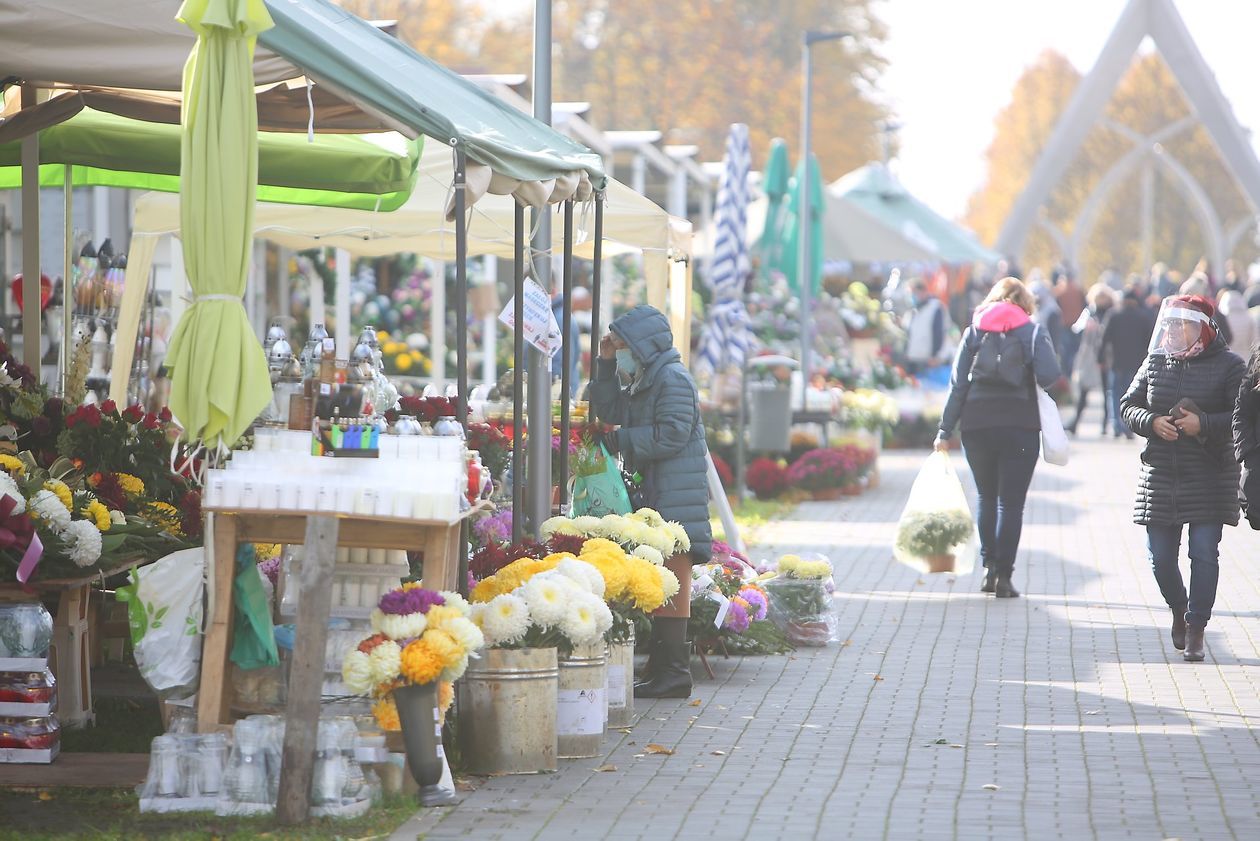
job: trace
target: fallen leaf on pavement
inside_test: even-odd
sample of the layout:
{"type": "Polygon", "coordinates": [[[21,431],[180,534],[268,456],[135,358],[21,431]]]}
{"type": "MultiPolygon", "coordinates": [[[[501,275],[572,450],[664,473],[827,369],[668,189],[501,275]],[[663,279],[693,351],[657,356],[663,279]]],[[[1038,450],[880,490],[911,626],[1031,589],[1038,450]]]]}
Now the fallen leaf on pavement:
{"type": "Polygon", "coordinates": [[[844,647],[850,646],[852,644],[852,640],[850,639],[845,639],[841,645],[844,647]]]}
{"type": "Polygon", "coordinates": [[[616,765],[606,764],[607,765],[602,765],[593,770],[597,772],[614,772],[618,770],[616,765]]]}
{"type": "Polygon", "coordinates": [[[982,786],[982,790],[992,791],[996,791],[1000,790],[1001,786],[994,784],[986,784],[982,786]]]}
{"type": "Polygon", "coordinates": [[[694,707],[699,707],[702,703],[701,699],[697,698],[689,703],[689,706],[694,707]]]}
{"type": "Polygon", "coordinates": [[[711,751],[711,755],[722,756],[726,755],[726,751],[717,750],[713,750],[715,751],[711,751]]]}
{"type": "Polygon", "coordinates": [[[676,752],[674,750],[655,743],[649,743],[645,749],[648,754],[665,755],[672,755],[676,752]]]}
{"type": "Polygon", "coordinates": [[[882,675],[877,674],[873,677],[874,681],[883,681],[884,679],[882,675]]]}
{"type": "Polygon", "coordinates": [[[38,799],[41,801],[49,801],[53,799],[53,795],[47,791],[40,791],[38,794],[38,799]]]}

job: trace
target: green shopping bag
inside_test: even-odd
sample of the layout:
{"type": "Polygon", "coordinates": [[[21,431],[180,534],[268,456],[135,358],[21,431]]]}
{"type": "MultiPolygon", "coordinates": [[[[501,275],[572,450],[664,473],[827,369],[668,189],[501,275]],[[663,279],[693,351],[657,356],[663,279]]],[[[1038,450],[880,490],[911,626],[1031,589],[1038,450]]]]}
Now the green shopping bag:
{"type": "Polygon", "coordinates": [[[629,514],[633,509],[617,462],[602,443],[585,445],[578,455],[572,497],[572,516],[603,516],[609,514],[629,514]]]}
{"type": "Polygon", "coordinates": [[[254,545],[246,543],[239,546],[236,561],[237,568],[234,583],[234,621],[233,644],[229,657],[231,661],[245,670],[277,665],[279,660],[268,601],[256,563],[254,545]]]}

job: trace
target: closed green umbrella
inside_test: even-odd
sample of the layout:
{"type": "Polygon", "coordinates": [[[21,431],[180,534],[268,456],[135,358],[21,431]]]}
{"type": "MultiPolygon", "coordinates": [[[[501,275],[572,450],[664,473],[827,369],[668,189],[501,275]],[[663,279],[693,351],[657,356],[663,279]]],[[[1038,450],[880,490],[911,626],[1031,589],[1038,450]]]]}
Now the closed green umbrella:
{"type": "Polygon", "coordinates": [[[249,324],[241,298],[245,290],[252,243],[257,169],[257,120],[252,61],[257,34],[273,24],[262,0],[185,0],[177,18],[195,32],[198,38],[184,69],[183,90],[180,215],[185,268],[195,297],[172,336],[166,363],[172,374],[171,409],[184,428],[186,437],[212,448],[233,443],[271,399],[270,381],[262,349],[249,324]]]}
{"type": "MultiPolygon", "coordinates": [[[[823,259],[822,219],[825,209],[821,180],[817,158],[811,155],[808,183],[810,199],[810,246],[811,292],[816,293],[820,287],[823,259]]],[[[787,216],[783,231],[783,271],[792,289],[798,289],[797,278],[800,246],[799,233],[799,207],[801,203],[801,189],[804,182],[802,166],[798,164],[792,183],[787,216]]]]}
{"type": "Polygon", "coordinates": [[[790,168],[787,143],[781,137],[772,140],[770,152],[762,176],[762,189],[767,198],[768,204],[764,228],[757,247],[761,257],[761,273],[764,278],[771,270],[784,271],[784,260],[782,234],[784,211],[783,202],[789,191],[790,180],[789,176],[790,168]]]}

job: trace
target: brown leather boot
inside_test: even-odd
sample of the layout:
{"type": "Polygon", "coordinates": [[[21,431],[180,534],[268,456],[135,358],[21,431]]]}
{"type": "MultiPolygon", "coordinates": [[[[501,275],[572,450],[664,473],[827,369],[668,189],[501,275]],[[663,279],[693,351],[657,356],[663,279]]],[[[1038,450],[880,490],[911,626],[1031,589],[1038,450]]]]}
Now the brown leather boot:
{"type": "Polygon", "coordinates": [[[1187,625],[1185,619],[1185,607],[1179,608],[1172,608],[1173,618],[1171,629],[1171,636],[1173,645],[1175,649],[1180,651],[1186,649],[1187,625]]]}
{"type": "Polygon", "coordinates": [[[1205,660],[1205,645],[1204,641],[1205,627],[1201,625],[1187,624],[1187,631],[1185,649],[1183,653],[1184,660],[1190,662],[1199,662],[1205,660]]]}

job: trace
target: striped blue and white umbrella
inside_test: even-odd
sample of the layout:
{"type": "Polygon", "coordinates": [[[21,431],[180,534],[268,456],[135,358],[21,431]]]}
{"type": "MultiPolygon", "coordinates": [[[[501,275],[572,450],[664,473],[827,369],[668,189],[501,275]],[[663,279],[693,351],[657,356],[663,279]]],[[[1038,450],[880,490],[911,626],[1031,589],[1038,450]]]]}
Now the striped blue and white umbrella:
{"type": "Polygon", "coordinates": [[[707,281],[713,293],[697,361],[699,371],[711,373],[730,365],[742,366],[749,347],[748,317],[743,298],[744,286],[750,267],[746,235],[748,196],[747,180],[750,167],[750,149],[748,125],[732,123],[728,137],[715,214],[715,237],[713,255],[707,281]]]}

